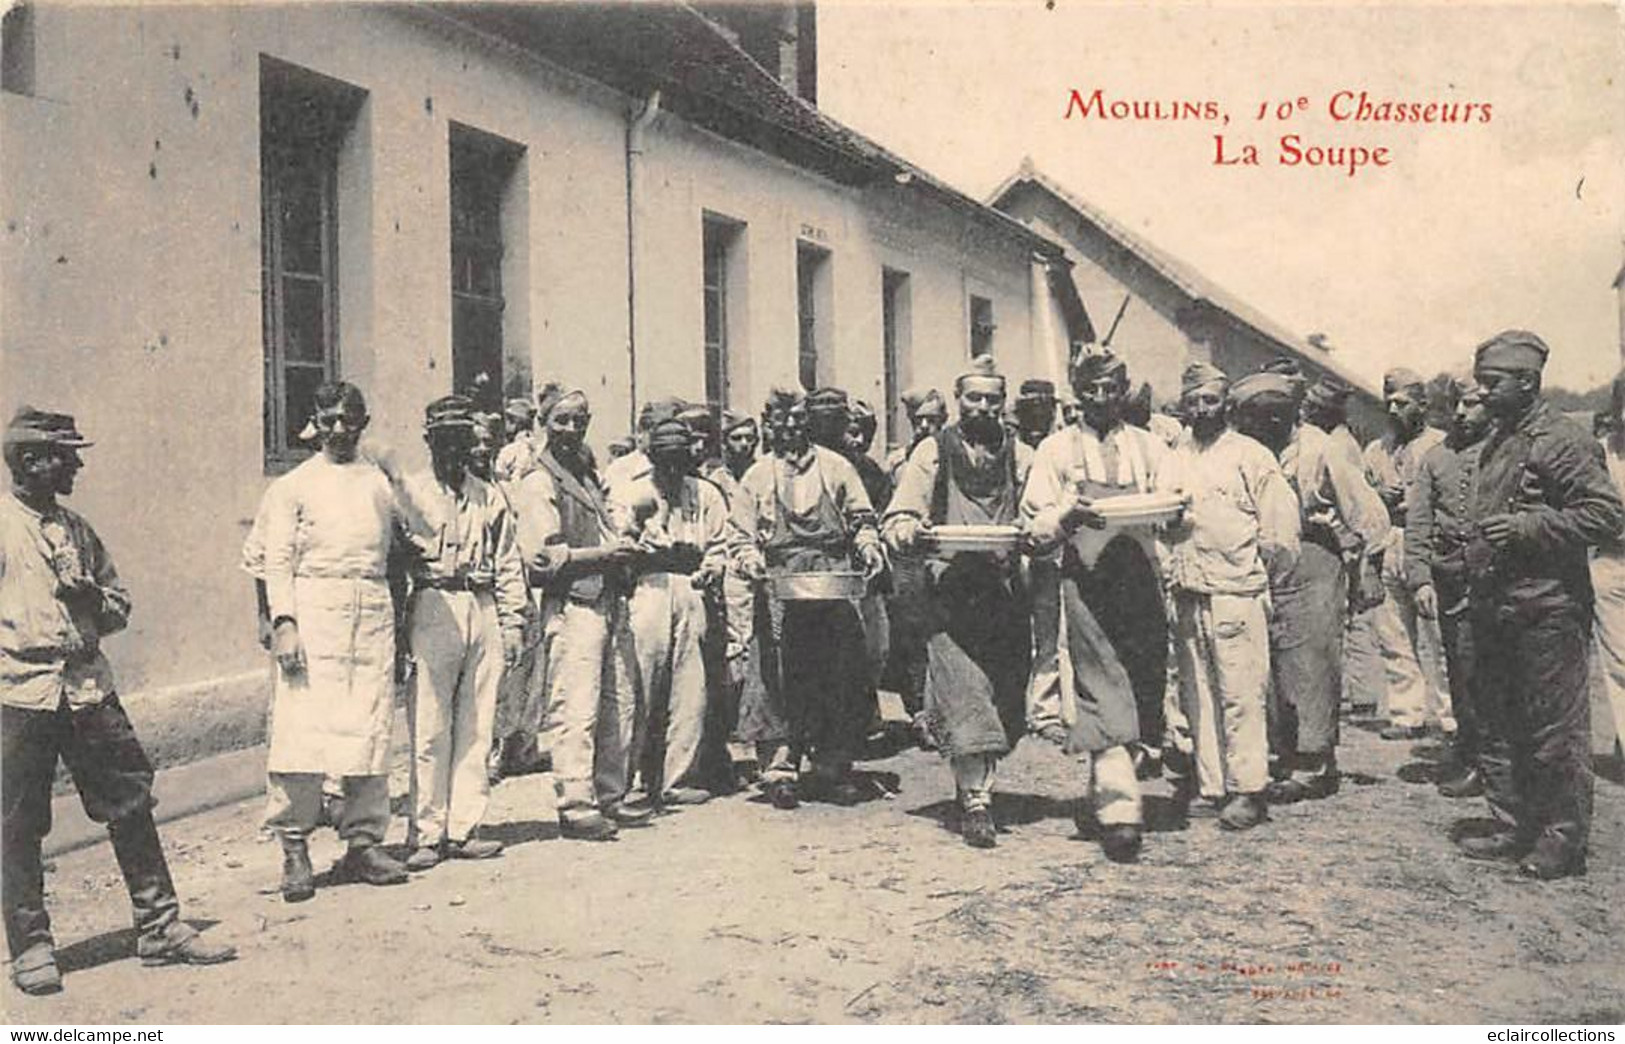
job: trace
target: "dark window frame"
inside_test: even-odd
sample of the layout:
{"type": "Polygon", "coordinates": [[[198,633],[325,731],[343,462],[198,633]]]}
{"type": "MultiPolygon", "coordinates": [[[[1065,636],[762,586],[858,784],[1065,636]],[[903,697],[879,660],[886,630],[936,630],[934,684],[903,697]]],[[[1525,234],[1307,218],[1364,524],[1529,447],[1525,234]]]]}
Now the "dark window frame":
{"type": "Polygon", "coordinates": [[[894,446],[905,440],[898,417],[902,392],[900,367],[902,362],[900,315],[904,302],[899,298],[910,291],[910,273],[904,270],[882,267],[882,394],[885,416],[885,437],[887,446],[894,446]]]}
{"type": "Polygon", "coordinates": [[[970,357],[974,358],[979,355],[994,355],[994,334],[997,328],[994,319],[993,302],[991,298],[971,293],[968,300],[969,334],[970,357]]]}
{"type": "Polygon", "coordinates": [[[296,437],[309,418],[294,400],[308,398],[320,384],[340,375],[338,256],[338,154],[365,94],[359,89],[262,55],[260,108],[261,240],[263,400],[263,457],[268,473],[284,471],[311,455],[296,437]],[[316,321],[303,332],[321,337],[318,350],[298,349],[294,316],[300,287],[317,289],[316,321]],[[291,227],[314,212],[314,229],[291,227]]]}
{"type": "Polygon", "coordinates": [[[465,125],[452,123],[448,135],[448,186],[450,231],[449,274],[452,309],[452,353],[454,390],[474,396],[484,409],[500,411],[506,385],[506,299],[502,271],[508,247],[503,235],[504,201],[524,148],[465,125]],[[476,379],[482,371],[490,380],[476,388],[476,379]],[[478,343],[489,337],[490,344],[478,343]]]}
{"type": "Polygon", "coordinates": [[[798,240],[796,247],[796,285],[798,330],[797,353],[797,370],[799,380],[805,391],[811,392],[820,385],[820,319],[827,323],[830,317],[818,315],[818,301],[821,279],[828,278],[826,266],[831,263],[831,252],[826,248],[798,240]]]}

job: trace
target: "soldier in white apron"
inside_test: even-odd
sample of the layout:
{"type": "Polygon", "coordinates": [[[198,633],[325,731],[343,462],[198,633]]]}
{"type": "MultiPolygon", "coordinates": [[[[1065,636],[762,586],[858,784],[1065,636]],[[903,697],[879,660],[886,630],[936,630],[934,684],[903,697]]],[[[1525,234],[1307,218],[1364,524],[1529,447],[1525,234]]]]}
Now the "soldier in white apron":
{"type": "Polygon", "coordinates": [[[315,888],[306,842],[320,815],[323,775],[343,777],[344,811],[337,829],[348,845],[339,876],[381,886],[406,881],[406,868],[380,848],[389,820],[388,770],[395,687],[395,609],[387,576],[390,554],[403,528],[392,484],[377,464],[357,457],[357,442],[368,421],[364,399],[355,386],[336,381],[317,389],[315,420],[321,451],[277,481],[268,492],[264,561],[268,603],[273,627],[272,650],[277,662],[267,764],[269,808],[266,823],[280,835],[284,849],[283,895],[289,902],[310,898],[315,888]]]}

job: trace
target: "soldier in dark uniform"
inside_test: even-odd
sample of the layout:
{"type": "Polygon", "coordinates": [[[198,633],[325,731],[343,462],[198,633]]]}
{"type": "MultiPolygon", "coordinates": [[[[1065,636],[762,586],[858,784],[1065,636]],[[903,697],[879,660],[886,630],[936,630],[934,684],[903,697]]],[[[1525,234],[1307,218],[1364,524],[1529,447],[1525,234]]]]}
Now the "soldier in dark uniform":
{"type": "Polygon", "coordinates": [[[1481,762],[1489,804],[1506,829],[1490,836],[1464,839],[1460,847],[1474,859],[1519,859],[1522,874],[1547,880],[1583,873],[1592,807],[1592,781],[1589,770],[1588,650],[1593,606],[1587,549],[1618,537],[1625,524],[1625,508],[1605,469],[1596,442],[1584,429],[1559,415],[1540,395],[1541,372],[1550,351],[1538,336],[1510,329],[1481,344],[1475,352],[1475,376],[1495,425],[1482,445],[1468,520],[1477,530],[1465,549],[1476,663],[1475,678],[1485,736],[1481,762]]]}
{"type": "Polygon", "coordinates": [[[1458,725],[1453,746],[1454,773],[1438,782],[1440,793],[1453,798],[1476,797],[1484,792],[1478,763],[1481,733],[1473,684],[1472,637],[1463,549],[1475,530],[1464,520],[1470,513],[1478,444],[1486,434],[1489,420],[1481,390],[1469,379],[1454,382],[1445,390],[1455,403],[1447,439],[1424,455],[1406,501],[1405,572],[1420,614],[1439,621],[1443,639],[1453,711],[1458,725]]]}

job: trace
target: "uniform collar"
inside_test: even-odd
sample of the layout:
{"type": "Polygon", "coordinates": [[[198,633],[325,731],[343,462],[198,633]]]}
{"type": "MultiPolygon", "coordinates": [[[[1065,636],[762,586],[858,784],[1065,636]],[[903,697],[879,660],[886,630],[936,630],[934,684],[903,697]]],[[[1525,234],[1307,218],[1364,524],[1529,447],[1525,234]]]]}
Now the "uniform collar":
{"type": "Polygon", "coordinates": [[[60,501],[54,502],[49,510],[43,512],[37,509],[21,496],[15,487],[11,487],[6,493],[16,506],[31,517],[42,520],[53,516],[61,512],[62,508],[60,501]]]}
{"type": "Polygon", "coordinates": [[[810,470],[817,458],[819,446],[810,442],[802,456],[785,456],[781,458],[790,469],[798,474],[803,474],[810,470]]]}
{"type": "Polygon", "coordinates": [[[1529,408],[1508,427],[1510,431],[1527,433],[1533,435],[1542,434],[1550,429],[1552,420],[1552,409],[1543,397],[1537,397],[1529,408]]]}

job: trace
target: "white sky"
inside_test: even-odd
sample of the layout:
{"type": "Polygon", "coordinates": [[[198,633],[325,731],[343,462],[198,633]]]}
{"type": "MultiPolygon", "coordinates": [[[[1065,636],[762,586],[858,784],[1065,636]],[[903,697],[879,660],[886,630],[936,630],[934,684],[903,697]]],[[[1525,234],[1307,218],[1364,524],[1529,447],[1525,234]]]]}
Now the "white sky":
{"type": "Polygon", "coordinates": [[[1465,363],[1472,345],[1507,325],[1533,328],[1555,349],[1546,381],[1582,390],[1609,379],[1619,366],[1619,303],[1610,285],[1625,256],[1625,34],[1613,4],[1368,5],[1109,4],[1071,0],[936,2],[819,0],[820,107],[979,199],[1031,155],[1039,169],[1298,333],[1325,332],[1350,367],[1373,377],[1401,362],[1424,370],[1465,363]],[[1334,124],[1324,110],[1331,93],[1346,88],[1400,101],[1488,101],[1495,107],[1488,125],[1334,124]],[[1231,125],[1062,119],[1072,87],[1087,96],[1096,88],[1123,99],[1214,99],[1230,113],[1231,125]],[[1277,138],[1295,131],[1308,143],[1389,145],[1394,165],[1357,174],[1276,166],[1277,138]],[[1213,133],[1258,145],[1263,165],[1254,169],[1213,166],[1213,133]],[[1259,102],[1309,96],[1311,110],[1287,123],[1255,123],[1259,102]]]}

